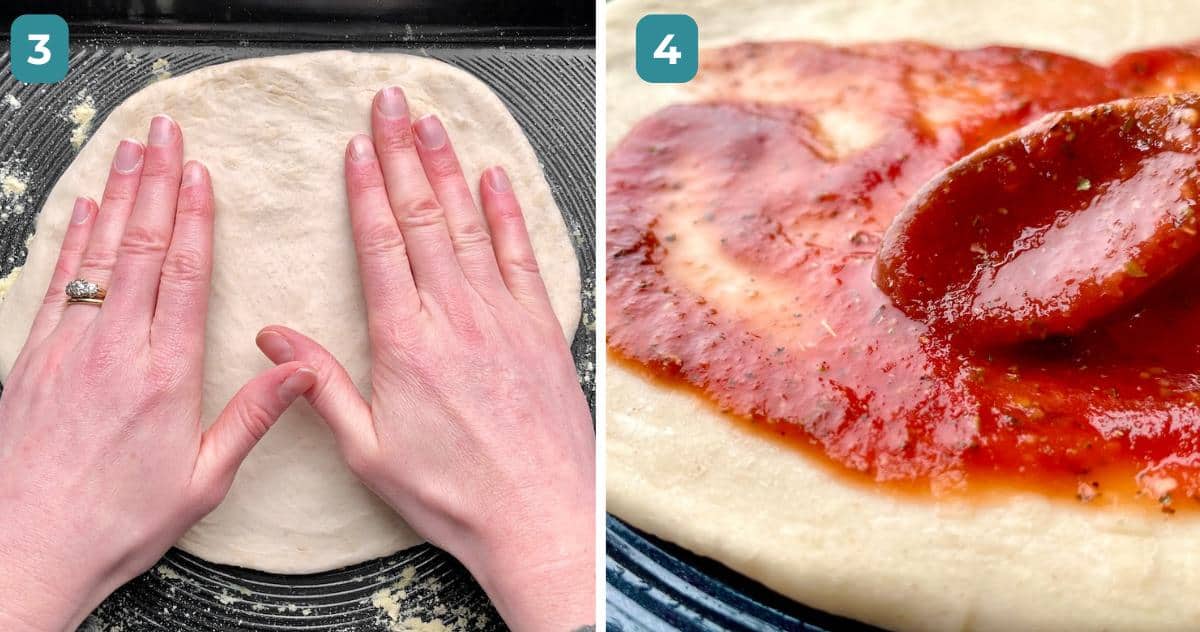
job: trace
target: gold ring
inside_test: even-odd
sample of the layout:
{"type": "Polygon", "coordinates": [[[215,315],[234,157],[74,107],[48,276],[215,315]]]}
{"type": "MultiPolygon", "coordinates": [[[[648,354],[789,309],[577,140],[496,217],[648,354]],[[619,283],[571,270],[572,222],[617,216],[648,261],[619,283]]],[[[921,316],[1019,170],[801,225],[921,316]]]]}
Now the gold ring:
{"type": "Polygon", "coordinates": [[[68,303],[86,303],[98,305],[102,304],[106,294],[106,290],[94,282],[88,281],[84,279],[76,279],[66,284],[65,291],[68,297],[68,303]]]}

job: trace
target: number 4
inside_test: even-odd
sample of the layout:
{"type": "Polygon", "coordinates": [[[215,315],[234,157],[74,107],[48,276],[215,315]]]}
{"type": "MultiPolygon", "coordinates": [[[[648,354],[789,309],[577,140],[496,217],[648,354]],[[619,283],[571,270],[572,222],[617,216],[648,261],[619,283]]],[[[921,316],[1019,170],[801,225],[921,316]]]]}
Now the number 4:
{"type": "Polygon", "coordinates": [[[667,59],[670,65],[675,65],[682,56],[677,47],[673,46],[668,47],[674,38],[675,34],[667,34],[652,54],[652,57],[656,59],[667,59]]]}
{"type": "Polygon", "coordinates": [[[34,51],[38,56],[29,56],[26,62],[32,65],[44,65],[50,62],[52,55],[50,49],[46,46],[50,39],[50,35],[46,34],[34,34],[28,34],[28,40],[34,42],[34,51]]]}

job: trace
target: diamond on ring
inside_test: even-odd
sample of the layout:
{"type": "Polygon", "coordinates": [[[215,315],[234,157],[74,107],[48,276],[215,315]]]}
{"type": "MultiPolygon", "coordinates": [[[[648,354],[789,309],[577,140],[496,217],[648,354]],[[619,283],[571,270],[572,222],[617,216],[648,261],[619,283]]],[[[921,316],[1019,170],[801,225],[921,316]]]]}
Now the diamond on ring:
{"type": "Polygon", "coordinates": [[[70,299],[104,299],[105,291],[96,283],[82,279],[77,279],[70,282],[66,285],[65,292],[70,299]]]}

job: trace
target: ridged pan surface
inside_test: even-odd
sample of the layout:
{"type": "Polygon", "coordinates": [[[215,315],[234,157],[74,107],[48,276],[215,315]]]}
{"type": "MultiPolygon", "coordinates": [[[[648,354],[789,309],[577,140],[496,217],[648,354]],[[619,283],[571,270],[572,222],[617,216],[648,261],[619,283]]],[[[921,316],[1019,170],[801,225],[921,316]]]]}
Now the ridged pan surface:
{"type": "MultiPolygon", "coordinates": [[[[0,179],[10,175],[27,184],[24,194],[0,198],[0,278],[25,261],[25,245],[47,194],[78,152],[71,145],[70,109],[87,95],[96,109],[95,127],[123,100],[167,71],[176,76],[201,67],[249,57],[305,52],[325,48],[348,48],[427,55],[467,70],[488,84],[503,100],[530,139],[565,218],[579,260],[583,289],[583,316],[572,348],[580,377],[594,412],[595,332],[594,282],[595,204],[595,60],[591,49],[513,47],[502,41],[440,47],[317,42],[259,45],[249,41],[199,46],[182,44],[177,36],[165,40],[108,38],[72,42],[69,78],[55,85],[18,84],[7,71],[0,80],[0,179]]],[[[173,549],[153,569],[115,592],[80,628],[92,632],[269,630],[273,631],[492,630],[505,627],[481,589],[454,559],[429,545],[422,545],[385,558],[332,572],[301,576],[275,575],[213,564],[173,549]]],[[[8,67],[8,55],[0,54],[0,67],[8,67]]]]}
{"type": "Polygon", "coordinates": [[[877,628],[810,608],[788,599],[710,559],[704,558],[633,528],[616,517],[607,518],[606,619],[610,632],[657,632],[671,630],[690,632],[743,631],[853,632],[885,632],[877,628]]]}

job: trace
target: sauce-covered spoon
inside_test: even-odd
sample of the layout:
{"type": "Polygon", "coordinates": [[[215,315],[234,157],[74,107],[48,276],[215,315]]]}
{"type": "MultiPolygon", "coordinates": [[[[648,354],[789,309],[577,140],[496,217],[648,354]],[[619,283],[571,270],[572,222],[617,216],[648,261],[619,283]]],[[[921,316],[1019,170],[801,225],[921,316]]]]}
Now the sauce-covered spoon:
{"type": "Polygon", "coordinates": [[[1077,333],[1096,320],[1131,303],[1200,252],[1196,208],[1200,194],[1200,94],[1181,94],[1129,99],[1051,114],[1013,133],[990,142],[938,174],[911,199],[886,232],[876,261],[875,282],[902,311],[944,333],[979,344],[1003,344],[1077,333]]]}

